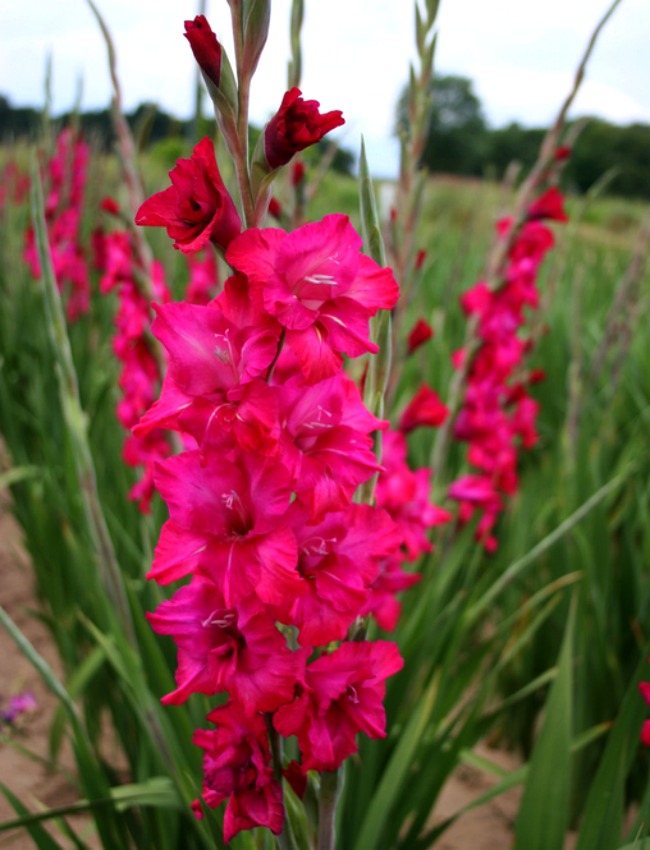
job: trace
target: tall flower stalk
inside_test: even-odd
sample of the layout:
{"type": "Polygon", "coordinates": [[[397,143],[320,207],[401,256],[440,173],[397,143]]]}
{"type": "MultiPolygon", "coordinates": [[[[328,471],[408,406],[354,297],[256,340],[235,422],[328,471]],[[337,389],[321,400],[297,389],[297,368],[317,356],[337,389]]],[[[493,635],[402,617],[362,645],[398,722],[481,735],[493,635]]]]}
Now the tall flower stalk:
{"type": "MultiPolygon", "coordinates": [[[[518,268],[534,282],[537,267],[544,254],[553,243],[552,233],[539,222],[543,219],[565,220],[561,197],[554,186],[557,175],[570,150],[563,140],[567,113],[577,94],[599,34],[621,1],[614,0],[592,34],[576,72],[573,84],[543,142],[536,162],[519,190],[511,218],[497,227],[497,234],[480,287],[485,296],[482,306],[468,293],[465,297],[465,308],[468,318],[464,343],[455,363],[456,368],[446,399],[450,414],[438,431],[432,453],[432,465],[436,471],[437,492],[444,486],[447,475],[446,464],[450,441],[455,434],[462,439],[473,439],[476,429],[465,430],[458,420],[472,391],[472,376],[476,377],[481,367],[477,363],[486,351],[485,324],[490,306],[507,301],[518,268]],[[525,271],[520,261],[527,258],[530,267],[525,271]]],[[[479,477],[468,476],[456,482],[449,494],[461,502],[461,519],[468,518],[477,506],[483,514],[477,533],[489,548],[494,548],[497,540],[489,533],[503,505],[502,494],[512,492],[516,486],[515,465],[508,462],[507,480],[502,476],[496,487],[494,475],[479,477]]],[[[525,424],[517,414],[510,420],[504,446],[509,453],[515,451],[512,440],[519,433],[525,446],[534,443],[534,403],[528,402],[525,424]]],[[[503,405],[519,404],[526,395],[522,383],[511,382],[509,390],[505,386],[491,391],[498,398],[495,409],[503,410],[503,405]]],[[[516,318],[510,333],[511,345],[518,346],[516,330],[521,322],[516,318]]],[[[522,361],[519,355],[506,370],[508,374],[522,361]]],[[[536,305],[537,295],[529,292],[529,300],[529,304],[536,305]]]]}
{"type": "Polygon", "coordinates": [[[341,112],[320,113],[318,102],[304,100],[298,88],[291,88],[262,134],[249,163],[246,150],[248,90],[268,29],[268,4],[230,2],[236,50],[237,90],[226,97],[222,90],[225,53],[205,18],[185,23],[186,35],[202,70],[236,167],[242,214],[241,221],[219,171],[211,142],[206,138],[171,172],[172,186],[144,202],[135,217],[138,223],[165,227],[177,248],[188,255],[212,241],[233,271],[220,296],[205,305],[174,303],[159,305],[152,332],[166,349],[169,365],[160,396],[133,431],[138,438],[161,428],[177,433],[186,451],[160,463],[154,481],[169,509],[148,577],[164,585],[186,578],[190,580],[148,617],[155,631],[174,637],[178,651],[176,686],[162,701],[181,704],[193,693],[228,694],[228,702],[207,716],[216,729],[197,730],[194,742],[204,750],[203,794],[194,806],[198,817],[225,801],[224,840],[259,824],[277,834],[280,847],[291,846],[291,829],[285,826],[282,773],[300,796],[320,772],[319,850],[333,850],[337,775],[343,761],[357,750],[356,735],[385,736],[384,681],[403,666],[395,644],[368,640],[357,624],[383,606],[389,587],[377,584],[385,564],[397,560],[406,537],[387,511],[372,505],[372,489],[358,490],[380,471],[372,434],[388,425],[379,418],[390,359],[390,312],[397,300],[399,287],[385,266],[368,179],[363,183],[363,211],[371,257],[360,252],[362,241],[345,215],[331,215],[290,232],[254,226],[266,209],[273,180],[296,154],[342,123],[341,112]],[[364,405],[358,388],[343,372],[344,359],[372,355],[366,389],[371,409],[364,405]],[[297,737],[297,758],[284,764],[280,740],[297,737]]]}

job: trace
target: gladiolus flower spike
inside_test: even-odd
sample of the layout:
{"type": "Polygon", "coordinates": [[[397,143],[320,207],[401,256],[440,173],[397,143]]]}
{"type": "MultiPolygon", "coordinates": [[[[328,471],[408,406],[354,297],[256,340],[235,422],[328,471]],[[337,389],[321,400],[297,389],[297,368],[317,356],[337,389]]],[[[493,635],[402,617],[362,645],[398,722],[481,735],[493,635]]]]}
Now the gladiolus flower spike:
{"type": "MultiPolygon", "coordinates": [[[[532,344],[521,335],[526,323],[526,308],[535,309],[540,301],[536,284],[537,272],[547,252],[554,244],[553,235],[544,220],[567,221],[562,195],[554,186],[539,196],[528,208],[526,219],[511,245],[499,287],[491,290],[485,282],[480,282],[462,296],[461,302],[465,315],[477,317],[480,345],[471,365],[463,404],[454,424],[455,438],[468,443],[468,461],[479,473],[463,476],[450,486],[448,495],[459,502],[459,521],[466,524],[478,510],[479,516],[475,534],[489,552],[496,550],[497,542],[492,532],[504,505],[504,497],[515,493],[518,486],[517,463],[519,449],[531,449],[538,440],[535,424],[539,404],[528,394],[528,386],[540,380],[540,370],[522,370],[525,355],[530,351],[532,344]]],[[[510,231],[513,221],[505,219],[498,222],[497,231],[503,239],[510,231]]],[[[454,356],[457,369],[463,364],[465,354],[462,350],[454,356]]]]}
{"type": "MultiPolygon", "coordinates": [[[[335,771],[357,748],[356,735],[385,736],[384,681],[403,666],[396,646],[388,641],[347,641],[346,637],[357,618],[373,614],[383,627],[394,628],[400,611],[395,593],[419,580],[400,566],[430,548],[424,531],[448,517],[428,502],[429,470],[410,473],[405,464],[405,443],[391,456],[388,438],[388,468],[382,469],[374,455],[372,433],[388,426],[365,409],[358,387],[343,373],[343,355],[354,358],[377,350],[369,335],[369,321],[380,309],[391,310],[399,296],[392,272],[361,253],[361,239],[345,215],[331,215],[289,233],[277,228],[255,229],[228,236],[226,258],[233,271],[220,296],[207,303],[168,303],[157,306],[152,330],[167,352],[169,365],[160,396],[134,428],[140,438],[163,428],[178,433],[186,450],[157,464],[154,482],[169,509],[148,577],[164,585],[184,578],[185,584],[148,616],[154,631],[174,638],[178,655],[176,686],[162,701],[176,705],[196,693],[212,696],[227,693],[229,702],[207,715],[214,728],[196,731],[194,742],[204,750],[203,801],[194,803],[194,813],[226,803],[224,829],[226,842],[243,829],[264,826],[279,834],[284,816],[281,788],[275,777],[266,726],[260,714],[265,712],[279,735],[297,735],[301,761],[291,764],[292,783],[303,787],[308,770],[335,771]],[[352,502],[357,488],[380,471],[376,507],[352,502]],[[298,645],[288,644],[283,626],[293,627],[298,645]]],[[[203,192],[204,163],[182,166],[199,174],[194,181],[179,179],[153,204],[146,202],[138,220],[163,224],[182,249],[214,238],[214,220],[223,243],[222,217],[202,213],[184,234],[180,207],[194,209],[192,186],[203,192]]]]}

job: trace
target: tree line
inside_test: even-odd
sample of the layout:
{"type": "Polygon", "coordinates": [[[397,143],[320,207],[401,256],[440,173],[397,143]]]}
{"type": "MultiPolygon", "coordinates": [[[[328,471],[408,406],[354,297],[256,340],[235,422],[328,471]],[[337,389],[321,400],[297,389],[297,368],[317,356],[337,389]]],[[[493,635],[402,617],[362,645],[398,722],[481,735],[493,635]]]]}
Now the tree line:
{"type": "MultiPolygon", "coordinates": [[[[433,172],[502,179],[510,164],[517,161],[524,170],[531,168],[536,159],[547,128],[529,128],[515,122],[494,130],[488,126],[481,103],[474,91],[472,81],[466,77],[451,75],[438,75],[432,80],[430,93],[432,108],[421,164],[433,172]]],[[[582,127],[564,172],[563,179],[570,190],[583,194],[606,175],[608,179],[606,191],[610,194],[638,198],[650,198],[650,125],[639,123],[620,126],[596,117],[580,119],[582,127]]],[[[398,134],[406,128],[405,92],[397,104],[396,130],[398,134]]]]}
{"type": "MultiPolygon", "coordinates": [[[[124,115],[140,149],[144,150],[159,143],[171,140],[186,141],[188,148],[204,135],[215,135],[215,120],[202,118],[198,128],[194,119],[186,120],[177,118],[167,113],[154,103],[143,103],[124,115]]],[[[6,96],[0,94],[0,144],[14,143],[22,139],[37,140],[40,136],[43,126],[43,113],[31,107],[13,107],[6,96]]],[[[107,109],[84,111],[78,113],[66,112],[52,119],[56,125],[64,126],[73,122],[96,149],[107,152],[113,149],[116,140],[111,110],[107,109]]],[[[335,152],[331,168],[341,173],[352,174],[355,159],[352,153],[344,149],[340,149],[335,152]]],[[[310,156],[315,159],[324,153],[328,145],[323,141],[313,146],[310,156]]],[[[262,129],[251,126],[252,146],[262,129]]],[[[182,146],[173,145],[174,150],[181,154],[182,146]]]]}
{"type": "MultiPolygon", "coordinates": [[[[432,81],[430,94],[432,110],[421,164],[432,172],[501,179],[512,162],[518,162],[525,171],[533,165],[546,129],[525,127],[515,122],[499,128],[489,127],[480,101],[469,78],[452,75],[436,75],[432,81]]],[[[650,198],[650,125],[639,123],[622,126],[594,117],[581,120],[584,124],[564,173],[567,188],[578,193],[584,193],[607,174],[608,179],[606,191],[610,194],[636,198],[650,198]]],[[[125,116],[143,147],[172,138],[194,140],[212,128],[196,128],[194,121],[175,118],[155,105],[144,103],[125,116]]],[[[13,107],[6,96],[0,95],[0,144],[24,138],[38,138],[42,125],[42,112],[30,107],[13,107]]],[[[64,123],[74,117],[83,132],[100,148],[110,151],[115,141],[110,111],[105,109],[58,116],[57,121],[64,123]]],[[[341,148],[333,165],[341,173],[352,173],[354,154],[341,148]]],[[[396,130],[398,134],[406,128],[405,94],[399,100],[396,111],[396,130]]]]}

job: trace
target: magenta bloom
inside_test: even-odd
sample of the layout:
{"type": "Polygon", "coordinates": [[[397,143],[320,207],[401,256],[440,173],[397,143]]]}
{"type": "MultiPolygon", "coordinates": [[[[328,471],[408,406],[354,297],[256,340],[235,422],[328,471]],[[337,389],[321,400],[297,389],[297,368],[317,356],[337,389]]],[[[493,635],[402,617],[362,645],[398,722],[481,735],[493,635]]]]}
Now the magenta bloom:
{"type": "Polygon", "coordinates": [[[385,679],[402,669],[403,661],[395,645],[387,641],[365,642],[345,642],[330,655],[323,655],[306,668],[302,691],[292,703],[281,707],[274,717],[274,727],[284,736],[296,735],[302,755],[304,770],[332,771],[337,769],[346,758],[357,751],[356,734],[361,731],[372,738],[385,738],[385,714],[383,703],[385,692],[385,679]]]}
{"type": "Polygon", "coordinates": [[[383,463],[386,469],[379,475],[376,491],[376,503],[378,507],[384,508],[399,527],[402,534],[406,560],[414,560],[422,554],[431,551],[432,547],[426,535],[427,529],[450,521],[452,514],[429,502],[431,470],[425,467],[412,471],[406,463],[407,448],[405,436],[401,432],[387,431],[383,437],[383,463]]]}
{"type": "Polygon", "coordinates": [[[371,586],[369,598],[361,612],[361,616],[372,615],[381,629],[388,632],[393,632],[398,623],[401,612],[401,604],[397,597],[398,593],[408,589],[421,580],[422,575],[404,571],[401,566],[402,558],[398,557],[384,558],[380,563],[380,571],[378,576],[371,586]]]}
{"type": "Polygon", "coordinates": [[[204,15],[197,15],[193,21],[184,21],[185,31],[184,35],[188,40],[195,58],[205,76],[218,88],[220,79],[222,48],[204,15]]]}
{"type": "Polygon", "coordinates": [[[178,159],[174,169],[169,172],[172,186],[154,195],[143,203],[136,214],[135,221],[137,225],[165,227],[176,248],[184,252],[198,251],[210,241],[224,250],[241,229],[241,223],[236,207],[223,182],[217,164],[212,141],[206,136],[195,146],[191,159],[178,159]]]}
{"type": "Polygon", "coordinates": [[[246,712],[272,711],[292,699],[295,685],[304,661],[301,654],[290,650],[272,618],[253,597],[239,603],[236,609],[229,607],[216,585],[204,576],[195,575],[190,583],[178,590],[170,600],[162,603],[154,613],[146,614],[155,632],[173,636],[178,649],[177,688],[161,699],[164,704],[181,704],[193,693],[213,695],[226,691],[235,696],[246,712]]]}
{"type": "Polygon", "coordinates": [[[249,229],[234,240],[228,248],[227,259],[232,266],[247,276],[253,289],[261,292],[265,308],[286,330],[286,340],[295,353],[308,383],[314,383],[336,373],[342,364],[341,351],[353,358],[379,349],[369,338],[369,319],[380,309],[391,309],[397,301],[399,290],[391,270],[379,267],[372,259],[360,253],[362,241],[346,216],[333,213],[319,222],[307,224],[290,233],[277,229],[249,229]]]}
{"type": "Polygon", "coordinates": [[[226,607],[233,607],[253,593],[264,605],[274,606],[277,619],[284,619],[296,596],[305,590],[303,581],[296,570],[297,549],[294,535],[284,520],[291,494],[291,480],[285,467],[275,462],[262,462],[253,454],[237,458],[212,454],[202,462],[198,451],[189,451],[160,463],[155,483],[169,508],[170,518],[163,527],[149,576],[162,584],[177,580],[195,571],[210,577],[223,596],[226,607]]]}
{"type": "Polygon", "coordinates": [[[264,145],[266,158],[271,169],[275,169],[289,162],[293,155],[319,141],[331,130],[345,123],[341,111],[337,110],[323,114],[319,113],[319,102],[312,100],[304,101],[299,89],[295,87],[285,93],[280,108],[264,130],[264,145]]]}
{"type": "Polygon", "coordinates": [[[306,581],[307,591],[295,600],[291,614],[292,623],[299,627],[301,646],[322,646],[336,640],[342,640],[364,605],[369,594],[369,587],[378,575],[380,559],[392,555],[400,548],[401,536],[398,529],[385,512],[377,510],[367,505],[352,504],[344,511],[328,513],[320,523],[308,524],[308,513],[294,502],[292,514],[292,525],[297,538],[299,553],[298,571],[306,581]]]}
{"type": "MultiPolygon", "coordinates": [[[[203,763],[203,800],[208,807],[213,808],[228,800],[224,815],[224,840],[228,844],[239,831],[260,826],[266,827],[278,835],[281,831],[284,819],[281,788],[273,776],[270,751],[265,721],[260,714],[248,715],[235,703],[229,703],[210,712],[207,718],[218,726],[216,730],[196,730],[192,741],[204,750],[203,763]]],[[[199,804],[197,800],[194,806],[197,816],[201,817],[199,804]]]]}
{"type": "Polygon", "coordinates": [[[169,354],[169,368],[164,379],[161,396],[142,418],[136,429],[136,434],[146,434],[153,428],[164,427],[190,434],[203,452],[212,447],[224,451],[238,444],[245,450],[253,450],[272,455],[277,438],[277,404],[274,393],[260,377],[266,372],[277,350],[280,328],[274,320],[261,310],[256,311],[249,298],[245,279],[230,279],[219,300],[201,306],[178,302],[155,308],[158,315],[152,326],[153,333],[162,342],[169,354]],[[237,295],[237,287],[241,284],[245,291],[237,295]],[[243,310],[241,302],[245,297],[246,302],[243,310]]]}
{"type": "Polygon", "coordinates": [[[341,372],[315,385],[305,387],[297,377],[290,378],[278,389],[281,421],[283,429],[281,441],[282,459],[295,475],[295,490],[300,501],[308,505],[314,518],[328,511],[339,510],[347,506],[358,486],[382,468],[377,464],[370,435],[374,430],[385,428],[387,423],[374,417],[364,406],[358,389],[351,379],[341,372]]]}

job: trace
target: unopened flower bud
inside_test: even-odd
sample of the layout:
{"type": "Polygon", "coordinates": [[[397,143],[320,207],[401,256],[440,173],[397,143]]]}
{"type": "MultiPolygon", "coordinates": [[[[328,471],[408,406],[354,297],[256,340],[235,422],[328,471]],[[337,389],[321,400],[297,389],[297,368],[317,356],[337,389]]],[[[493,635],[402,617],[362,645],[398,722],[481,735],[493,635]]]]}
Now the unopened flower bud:
{"type": "Polygon", "coordinates": [[[408,353],[411,354],[418,348],[433,336],[433,331],[430,325],[423,319],[419,319],[413,327],[408,336],[408,353]]]}
{"type": "Polygon", "coordinates": [[[221,70],[222,48],[204,15],[198,15],[191,21],[185,21],[185,36],[188,40],[194,56],[204,75],[208,79],[218,88],[220,82],[221,70]]]}
{"type": "Polygon", "coordinates": [[[294,87],[284,94],[281,106],[264,130],[264,150],[269,169],[275,169],[289,162],[296,153],[320,141],[328,132],[344,123],[341,111],[337,110],[322,114],[319,111],[319,102],[312,100],[304,100],[299,89],[294,87]]]}
{"type": "Polygon", "coordinates": [[[291,171],[291,182],[293,187],[296,188],[300,186],[304,180],[305,176],[305,168],[304,164],[300,159],[293,164],[291,171]]]}

